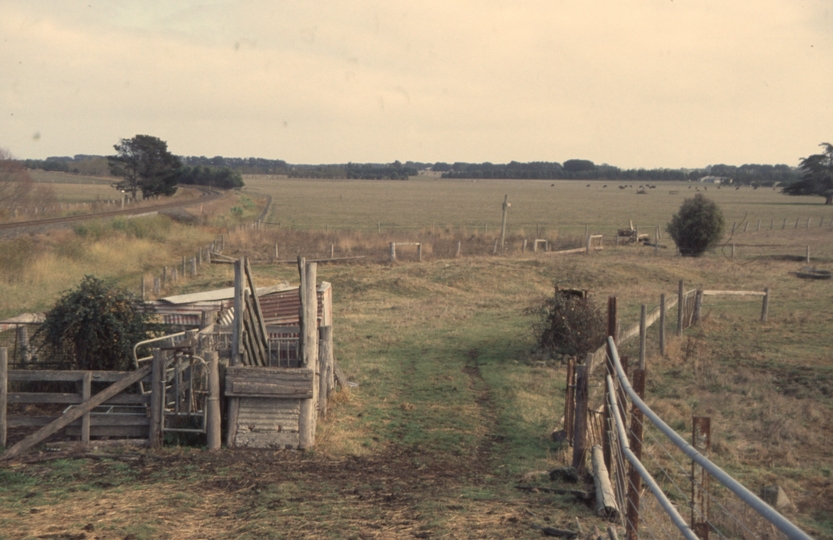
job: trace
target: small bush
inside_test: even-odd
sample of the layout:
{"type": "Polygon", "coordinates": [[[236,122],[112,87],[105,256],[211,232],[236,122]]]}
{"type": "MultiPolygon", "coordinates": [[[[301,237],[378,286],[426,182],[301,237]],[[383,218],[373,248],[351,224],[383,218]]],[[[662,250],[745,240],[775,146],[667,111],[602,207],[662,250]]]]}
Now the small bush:
{"type": "Polygon", "coordinates": [[[665,229],[676,243],[681,255],[697,257],[713,247],[719,242],[724,231],[725,221],[721,210],[715,203],[701,194],[697,194],[694,198],[684,200],[678,212],[673,217],[665,229]]]}
{"type": "Polygon", "coordinates": [[[149,321],[149,316],[141,308],[141,302],[130,292],[108,286],[94,276],[85,276],[77,289],[65,293],[48,313],[45,321],[33,339],[44,340],[39,352],[42,360],[51,364],[58,364],[59,369],[96,370],[126,370],[131,368],[130,361],[133,345],[154,335],[155,325],[149,321]]]}
{"type": "Polygon", "coordinates": [[[541,305],[530,310],[538,317],[533,324],[533,329],[537,343],[542,349],[560,354],[565,354],[582,358],[602,345],[605,339],[606,325],[605,317],[591,299],[569,295],[556,290],[553,296],[545,298],[541,305]]]}

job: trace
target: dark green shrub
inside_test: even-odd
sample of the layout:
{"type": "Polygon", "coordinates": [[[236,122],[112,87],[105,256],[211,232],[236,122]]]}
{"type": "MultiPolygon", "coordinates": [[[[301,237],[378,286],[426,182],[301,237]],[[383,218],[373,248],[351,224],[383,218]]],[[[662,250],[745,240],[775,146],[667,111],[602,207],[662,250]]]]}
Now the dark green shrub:
{"type": "Polygon", "coordinates": [[[44,323],[35,335],[35,339],[42,340],[43,344],[39,350],[40,360],[60,369],[93,370],[131,370],[132,345],[155,335],[156,325],[150,322],[149,315],[142,310],[141,301],[128,291],[107,286],[100,280],[92,276],[85,276],[77,289],[66,292],[48,313],[44,323]]]}
{"type": "Polygon", "coordinates": [[[545,298],[541,305],[530,310],[537,317],[533,325],[533,329],[537,343],[542,349],[560,354],[565,354],[583,359],[587,353],[592,352],[604,343],[606,331],[606,321],[604,315],[590,299],[566,294],[562,291],[556,290],[553,296],[545,298]]]}
{"type": "Polygon", "coordinates": [[[679,210],[667,225],[666,230],[675,242],[681,255],[696,257],[713,247],[719,242],[724,231],[725,221],[721,210],[715,203],[701,194],[697,194],[694,198],[684,200],[679,210]]]}

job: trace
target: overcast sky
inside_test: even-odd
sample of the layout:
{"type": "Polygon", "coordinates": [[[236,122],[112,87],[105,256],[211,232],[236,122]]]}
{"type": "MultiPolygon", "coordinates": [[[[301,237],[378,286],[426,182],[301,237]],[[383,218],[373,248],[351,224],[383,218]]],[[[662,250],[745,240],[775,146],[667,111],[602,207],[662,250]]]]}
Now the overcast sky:
{"type": "Polygon", "coordinates": [[[624,167],[701,167],[709,164],[784,163],[796,166],[800,158],[820,151],[820,142],[833,142],[833,0],[542,0],[215,1],[159,0],[1,0],[0,5],[0,145],[19,158],[111,153],[118,140],[142,133],[162,138],[176,155],[280,158],[292,163],[424,161],[560,161],[578,158],[624,167]]]}

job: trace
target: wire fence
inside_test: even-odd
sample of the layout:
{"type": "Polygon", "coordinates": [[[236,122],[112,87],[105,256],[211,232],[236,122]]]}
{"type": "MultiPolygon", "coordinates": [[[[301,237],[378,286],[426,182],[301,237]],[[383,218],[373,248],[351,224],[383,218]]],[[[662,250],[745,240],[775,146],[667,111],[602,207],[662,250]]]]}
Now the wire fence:
{"type": "Polygon", "coordinates": [[[614,339],[608,338],[609,355],[606,404],[610,412],[608,430],[610,453],[609,471],[619,507],[626,510],[620,513],[621,524],[627,529],[629,538],[688,538],[759,539],[774,540],[783,538],[809,540],[809,536],[705,457],[711,445],[707,419],[692,419],[692,444],[687,443],[680,435],[661,420],[642,400],[630,383],[621,362],[614,339]],[[632,414],[630,423],[625,412],[638,410],[648,421],[641,420],[641,414],[632,414]],[[640,457],[634,455],[634,440],[639,440],[640,457]],[[649,487],[649,491],[643,493],[641,481],[649,487]],[[638,471],[637,481],[628,471],[638,471]]]}

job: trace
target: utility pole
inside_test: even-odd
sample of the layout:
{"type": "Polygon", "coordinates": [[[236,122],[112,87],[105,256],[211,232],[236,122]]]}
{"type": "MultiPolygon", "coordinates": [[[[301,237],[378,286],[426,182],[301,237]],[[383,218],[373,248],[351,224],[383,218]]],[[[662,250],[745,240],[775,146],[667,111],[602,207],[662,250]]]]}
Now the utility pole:
{"type": "Polygon", "coordinates": [[[500,241],[500,247],[502,252],[504,250],[505,238],[506,222],[507,210],[511,205],[511,203],[508,203],[508,195],[505,196],[502,206],[502,219],[500,241]]]}

